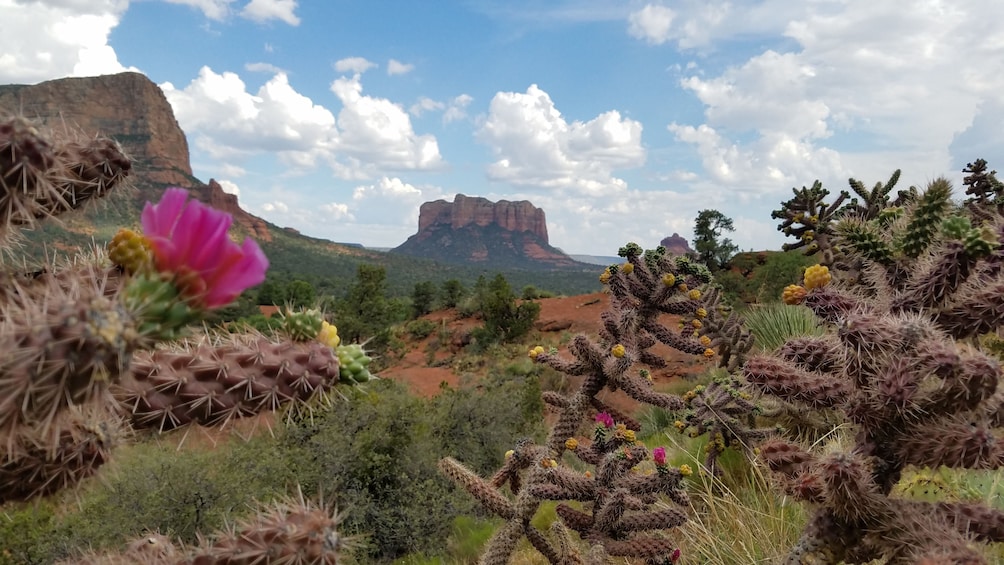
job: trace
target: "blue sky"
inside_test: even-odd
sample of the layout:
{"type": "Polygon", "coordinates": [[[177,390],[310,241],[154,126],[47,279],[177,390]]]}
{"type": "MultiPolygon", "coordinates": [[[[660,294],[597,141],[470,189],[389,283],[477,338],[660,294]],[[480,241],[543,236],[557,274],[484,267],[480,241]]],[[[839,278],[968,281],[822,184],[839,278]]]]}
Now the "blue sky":
{"type": "Polygon", "coordinates": [[[628,240],[650,247],[675,231],[689,239],[699,210],[716,208],[735,220],[734,241],[744,249],[777,248],[782,241],[769,214],[796,187],[821,179],[832,191],[844,188],[850,175],[872,185],[902,167],[904,183],[921,185],[943,174],[960,186],[962,165],[981,156],[1000,167],[1004,138],[1004,40],[995,27],[1004,17],[1004,4],[993,0],[950,2],[894,0],[731,1],[439,0],[435,2],[311,0],[0,0],[0,83],[35,83],[54,78],[140,70],[162,87],[189,139],[194,173],[203,180],[216,179],[251,212],[310,235],[374,246],[394,247],[416,231],[420,203],[464,193],[493,199],[529,200],[546,211],[551,243],[571,253],[612,254],[628,240]]]}

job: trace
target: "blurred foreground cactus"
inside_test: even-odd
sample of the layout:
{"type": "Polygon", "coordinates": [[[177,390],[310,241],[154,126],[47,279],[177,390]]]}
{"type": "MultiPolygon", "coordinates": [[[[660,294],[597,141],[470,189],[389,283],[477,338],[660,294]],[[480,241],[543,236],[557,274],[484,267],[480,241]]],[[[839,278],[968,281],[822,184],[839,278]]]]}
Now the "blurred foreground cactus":
{"type": "Polygon", "coordinates": [[[1004,235],[1004,218],[995,213],[971,218],[953,207],[949,181],[937,179],[894,221],[886,222],[882,215],[846,217],[836,227],[837,243],[862,266],[861,277],[848,277],[818,265],[805,271],[804,284],[785,291],[786,301],[805,304],[830,326],[826,336],[792,338],[774,353],[751,356],[742,371],[747,381],[759,391],[812,410],[831,407],[842,412],[854,433],[852,441],[817,453],[789,440],[773,439],[760,445],[762,458],[780,478],[786,493],[815,505],[816,511],[788,559],[789,563],[864,563],[883,558],[889,563],[985,563],[975,543],[1004,541],[1004,512],[979,503],[901,499],[894,489],[907,469],[1000,469],[1004,464],[1004,446],[1000,443],[1004,398],[998,386],[1002,374],[998,360],[980,351],[972,337],[998,329],[1004,319],[1004,276],[999,267],[1004,235]]]}
{"type": "MultiPolygon", "coordinates": [[[[189,423],[217,426],[231,419],[302,402],[333,387],[341,378],[336,329],[308,313],[298,314],[288,342],[276,342],[254,335],[224,339],[205,336],[177,343],[206,312],[229,303],[246,289],[263,281],[268,262],[253,239],[238,245],[229,240],[230,216],[191,199],[184,188],[168,188],[159,203],[147,203],[141,215],[142,234],[123,228],[109,245],[110,266],[100,252],[78,258],[71,264],[50,263],[34,271],[0,270],[0,502],[26,501],[75,486],[110,458],[113,446],[130,426],[163,431],[189,423]]],[[[76,209],[122,185],[132,166],[115,141],[103,138],[80,141],[55,139],[22,118],[1,118],[0,123],[0,242],[9,246],[21,235],[17,230],[76,209]]],[[[327,510],[301,499],[279,505],[190,551],[174,548],[166,538],[152,536],[130,547],[130,554],[91,562],[206,563],[335,563],[344,544],[336,529],[337,519],[327,510]]],[[[352,350],[356,365],[368,362],[365,352],[352,350]]],[[[355,375],[351,382],[362,381],[368,373],[355,375]]]]}

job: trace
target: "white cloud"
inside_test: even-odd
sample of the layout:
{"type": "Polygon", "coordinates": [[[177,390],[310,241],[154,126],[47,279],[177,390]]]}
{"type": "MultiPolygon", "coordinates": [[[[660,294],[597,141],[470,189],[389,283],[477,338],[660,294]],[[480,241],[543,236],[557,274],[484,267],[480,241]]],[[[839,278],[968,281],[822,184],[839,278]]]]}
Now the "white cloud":
{"type": "Polygon", "coordinates": [[[489,178],[520,185],[554,188],[574,188],[594,193],[613,188],[626,188],[626,182],[612,176],[612,170],[641,166],[645,160],[645,150],[641,144],[642,124],[622,116],[615,110],[603,113],[589,121],[568,123],[557,109],[548,94],[535,85],[531,85],[525,93],[497,92],[490,105],[489,115],[478,133],[479,138],[490,146],[498,159],[488,167],[489,178]]]}
{"type": "Polygon", "coordinates": [[[192,140],[195,148],[227,166],[239,166],[251,156],[267,153],[274,154],[294,172],[302,172],[327,163],[340,178],[363,179],[376,177],[386,171],[430,169],[440,167],[443,163],[435,136],[415,134],[407,113],[398,105],[386,99],[363,95],[359,75],[337,79],[331,87],[343,105],[338,115],[295,90],[284,72],[277,73],[254,93],[248,92],[246,84],[235,72],[217,73],[208,67],[203,67],[197,78],[182,89],[166,82],[161,86],[180,124],[192,140]]]}
{"type": "Polygon", "coordinates": [[[252,0],[241,10],[241,16],[260,23],[269,21],[275,19],[282,21],[292,26],[298,26],[301,20],[294,13],[298,4],[297,0],[252,0]]]}
{"type": "Polygon", "coordinates": [[[380,170],[401,170],[434,169],[443,165],[436,138],[431,135],[419,135],[414,132],[408,113],[399,105],[385,99],[363,95],[359,73],[351,77],[340,77],[331,84],[331,90],[339,99],[343,106],[338,115],[338,123],[341,129],[339,141],[340,153],[349,159],[339,159],[333,166],[337,174],[347,178],[365,178],[373,176],[380,170]]]}
{"type": "Polygon", "coordinates": [[[465,94],[461,94],[451,100],[443,116],[444,123],[448,123],[461,120],[467,118],[467,108],[473,100],[472,96],[465,94]]]}
{"type": "MultiPolygon", "coordinates": [[[[915,182],[954,171],[951,143],[971,124],[981,108],[992,107],[1004,85],[1004,41],[970,41],[966,38],[994,35],[991,22],[1004,18],[1004,5],[988,1],[965,4],[851,1],[838,5],[805,4],[801,13],[780,12],[770,17],[763,10],[770,2],[754,5],[730,4],[726,21],[748,23],[739,30],[779,30],[798,46],[784,53],[768,49],[709,77],[697,68],[679,84],[704,104],[704,122],[696,125],[669,124],[678,140],[692,145],[700,157],[704,173],[724,188],[784,196],[791,186],[808,184],[818,177],[835,189],[844,188],[848,175],[870,182],[887,178],[892,169],[901,168],[915,182]]],[[[708,38],[725,31],[713,27],[708,38]]]]}
{"type": "Polygon", "coordinates": [[[675,14],[671,9],[658,5],[649,4],[641,9],[629,15],[629,34],[637,38],[642,39],[651,44],[659,45],[669,40],[671,27],[675,14]]]}
{"type": "Polygon", "coordinates": [[[235,0],[163,0],[166,2],[174,4],[185,5],[201,10],[207,18],[220,21],[225,19],[230,13],[230,6],[235,0]]]}
{"type": "Polygon", "coordinates": [[[355,73],[360,74],[378,65],[361,57],[351,57],[341,59],[335,62],[333,67],[337,72],[344,73],[355,73]]]}
{"type": "Polygon", "coordinates": [[[237,184],[231,181],[227,180],[219,180],[217,181],[221,188],[225,193],[234,195],[239,197],[240,193],[240,190],[237,184]]]}
{"type": "Polygon", "coordinates": [[[285,213],[289,212],[289,206],[285,203],[281,201],[275,201],[273,202],[268,202],[262,205],[261,209],[266,212],[274,212],[285,213]]]}
{"type": "Polygon", "coordinates": [[[382,177],[377,183],[369,185],[362,185],[355,188],[353,195],[353,200],[361,200],[376,196],[398,198],[407,198],[421,195],[422,191],[398,178],[394,178],[382,177]]]}
{"type": "Polygon", "coordinates": [[[388,60],[387,73],[389,75],[396,75],[409,73],[414,69],[414,65],[403,63],[394,59],[388,60]]]}
{"type": "Polygon", "coordinates": [[[281,68],[269,63],[261,62],[257,62],[253,63],[245,63],[245,69],[252,72],[262,72],[272,74],[277,74],[281,73],[285,74],[286,71],[281,68]]]}
{"type": "Polygon", "coordinates": [[[255,95],[247,92],[245,84],[236,73],[228,72],[218,74],[208,67],[202,67],[198,77],[183,89],[177,89],[170,82],[161,85],[183,130],[196,139],[195,144],[215,157],[224,160],[245,157],[263,151],[276,152],[283,158],[299,162],[312,162],[318,151],[329,150],[334,146],[337,133],[334,114],[292,89],[285,73],[278,73],[261,87],[255,95]]]}
{"type": "Polygon", "coordinates": [[[354,216],[349,210],[348,205],[342,203],[333,202],[321,205],[321,209],[328,220],[354,220],[354,216]]]}
{"type": "Polygon", "coordinates": [[[427,97],[420,97],[409,109],[409,113],[417,117],[418,117],[427,112],[432,111],[443,110],[446,106],[445,104],[427,97]]]}
{"type": "Polygon", "coordinates": [[[55,2],[0,0],[0,75],[0,83],[35,83],[63,76],[86,76],[115,73],[135,69],[121,64],[114,50],[108,44],[109,35],[120,21],[128,6],[128,0],[99,0],[84,2],[66,0],[55,2]]]}

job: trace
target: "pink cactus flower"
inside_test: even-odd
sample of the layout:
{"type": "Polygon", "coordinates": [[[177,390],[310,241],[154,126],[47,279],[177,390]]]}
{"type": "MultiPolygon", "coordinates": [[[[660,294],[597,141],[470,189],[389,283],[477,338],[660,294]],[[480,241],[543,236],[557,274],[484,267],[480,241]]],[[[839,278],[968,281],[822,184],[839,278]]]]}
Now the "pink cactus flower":
{"type": "Polygon", "coordinates": [[[670,557],[671,562],[675,564],[676,563],[677,563],[681,556],[681,551],[679,548],[675,548],[673,552],[670,557]]]}
{"type": "Polygon", "coordinates": [[[601,412],[595,415],[595,422],[601,423],[607,428],[611,428],[615,426],[614,421],[611,415],[605,412],[601,412]]]}
{"type": "Polygon", "coordinates": [[[656,465],[660,466],[664,466],[666,463],[666,447],[657,447],[652,450],[652,456],[654,461],[656,465]]]}
{"type": "Polygon", "coordinates": [[[143,230],[153,249],[157,271],[173,273],[183,292],[206,308],[216,308],[230,303],[243,291],[262,282],[269,262],[255,241],[247,238],[240,247],[229,239],[228,230],[232,222],[231,216],[193,199],[189,201],[187,189],[172,187],[167,189],[157,204],[147,203],[141,216],[143,230]]]}

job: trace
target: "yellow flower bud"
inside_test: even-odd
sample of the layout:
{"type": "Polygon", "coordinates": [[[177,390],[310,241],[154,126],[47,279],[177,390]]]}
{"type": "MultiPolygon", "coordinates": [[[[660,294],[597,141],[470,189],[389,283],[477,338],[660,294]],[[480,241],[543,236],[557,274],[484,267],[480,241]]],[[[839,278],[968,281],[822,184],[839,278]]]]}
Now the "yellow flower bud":
{"type": "Polygon", "coordinates": [[[316,339],[321,343],[333,349],[340,344],[340,338],[338,335],[336,326],[331,324],[326,321],[322,321],[321,331],[319,331],[316,339]]]}
{"type": "Polygon", "coordinates": [[[663,275],[662,280],[663,284],[667,287],[673,287],[676,283],[676,279],[675,275],[671,273],[666,273],[668,274],[663,275]]]}
{"type": "Polygon", "coordinates": [[[829,284],[832,278],[827,266],[817,264],[806,268],[804,275],[805,287],[808,290],[812,290],[816,288],[821,288],[829,284]]]}
{"type": "Polygon", "coordinates": [[[599,275],[599,281],[603,284],[607,284],[609,281],[611,277],[611,273],[609,271],[605,270],[599,275]]]}
{"type": "Polygon", "coordinates": [[[578,445],[578,441],[574,438],[570,438],[565,441],[565,448],[571,451],[575,451],[577,449],[578,445]]]}
{"type": "Polygon", "coordinates": [[[700,337],[699,342],[706,347],[710,346],[712,342],[711,338],[709,336],[705,335],[700,337]]]}
{"type": "Polygon", "coordinates": [[[505,459],[507,459],[511,458],[514,454],[514,450],[507,450],[504,455],[505,459]]]}
{"type": "Polygon", "coordinates": [[[708,313],[706,309],[702,307],[696,310],[695,315],[699,318],[704,318],[706,317],[708,313]]]}
{"type": "Polygon", "coordinates": [[[700,329],[703,325],[701,321],[700,320],[695,318],[691,322],[692,327],[696,329],[700,329]]]}
{"type": "Polygon", "coordinates": [[[782,299],[785,304],[792,305],[800,304],[807,294],[807,289],[799,285],[789,285],[784,288],[782,295],[782,299]]]}
{"type": "Polygon", "coordinates": [[[679,286],[679,290],[682,292],[686,293],[690,290],[689,289],[688,285],[685,283],[681,283],[679,286]]]}
{"type": "Polygon", "coordinates": [[[681,475],[685,476],[690,476],[693,472],[690,466],[686,464],[684,464],[680,466],[680,471],[681,475]]]}
{"type": "Polygon", "coordinates": [[[706,348],[703,354],[705,358],[709,358],[709,359],[715,356],[715,353],[713,349],[709,348],[706,348]]]}
{"type": "Polygon", "coordinates": [[[698,300],[701,296],[701,292],[697,289],[693,289],[688,292],[688,297],[693,300],[698,300]]]}
{"type": "Polygon", "coordinates": [[[626,274],[630,274],[632,273],[634,269],[634,265],[630,263],[624,263],[621,267],[621,271],[626,274]]]}
{"type": "Polygon", "coordinates": [[[612,347],[611,352],[614,357],[619,358],[623,358],[626,353],[625,347],[621,344],[617,344],[612,347]]]}

